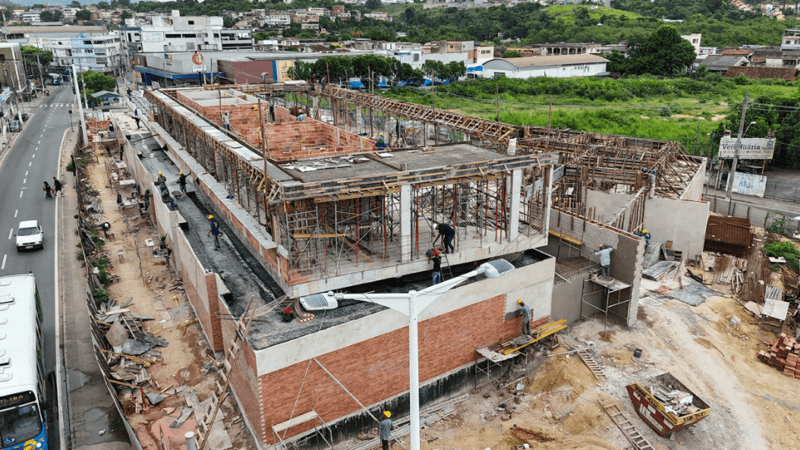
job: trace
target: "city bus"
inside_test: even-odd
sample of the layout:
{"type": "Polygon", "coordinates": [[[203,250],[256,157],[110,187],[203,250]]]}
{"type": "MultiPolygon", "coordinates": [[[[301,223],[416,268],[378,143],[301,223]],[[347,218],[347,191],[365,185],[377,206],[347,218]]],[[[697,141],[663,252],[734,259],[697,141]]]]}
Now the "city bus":
{"type": "Polygon", "coordinates": [[[48,448],[47,440],[45,402],[44,343],[42,337],[42,312],[39,295],[34,276],[29,274],[0,277],[0,448],[4,450],[32,450],[48,448]]]}

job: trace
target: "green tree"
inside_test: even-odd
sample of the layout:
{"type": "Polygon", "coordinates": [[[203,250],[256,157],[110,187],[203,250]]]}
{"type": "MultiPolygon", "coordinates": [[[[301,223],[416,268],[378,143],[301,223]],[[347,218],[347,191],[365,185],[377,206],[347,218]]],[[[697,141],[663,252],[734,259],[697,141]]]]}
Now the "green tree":
{"type": "Polygon", "coordinates": [[[409,7],[405,9],[404,14],[404,15],[406,22],[410,22],[409,23],[413,21],[415,17],[415,11],[413,7],[409,7]]]}
{"type": "Polygon", "coordinates": [[[57,22],[61,20],[62,15],[61,11],[44,11],[40,13],[40,18],[42,22],[57,22]]]}
{"type": "Polygon", "coordinates": [[[75,16],[76,20],[80,20],[87,21],[91,19],[91,12],[88,10],[84,8],[76,13],[75,16]]]}
{"type": "Polygon", "coordinates": [[[106,10],[110,8],[110,6],[108,2],[102,1],[96,4],[96,5],[98,9],[106,10]]]}
{"type": "Polygon", "coordinates": [[[53,53],[50,51],[43,50],[37,47],[31,46],[22,45],[20,49],[26,64],[29,65],[37,65],[37,54],[39,59],[39,63],[43,66],[45,66],[51,63],[53,59],[53,53]]]}
{"type": "Polygon", "coordinates": [[[223,27],[226,28],[231,28],[235,27],[236,23],[238,22],[237,19],[231,16],[225,16],[223,19],[223,27]]]}
{"type": "Polygon", "coordinates": [[[503,53],[503,58],[516,58],[521,57],[524,55],[520,52],[515,50],[508,50],[503,53]]]}
{"type": "Polygon", "coordinates": [[[91,71],[85,71],[83,74],[83,80],[86,86],[86,92],[87,96],[100,91],[104,90],[113,92],[116,85],[116,80],[112,76],[97,72],[91,71]]]}
{"type": "Polygon", "coordinates": [[[630,71],[637,74],[651,74],[661,76],[671,76],[677,73],[685,73],[686,69],[692,64],[696,57],[692,44],[682,38],[676,27],[672,25],[662,24],[639,45],[634,46],[631,52],[630,71]]]}
{"type": "Polygon", "coordinates": [[[381,0],[367,0],[365,5],[367,9],[371,10],[375,10],[381,8],[382,5],[381,0]]]}
{"type": "Polygon", "coordinates": [[[80,2],[76,0],[73,0],[70,5],[70,7],[75,8],[82,8],[82,6],[80,2]]]}

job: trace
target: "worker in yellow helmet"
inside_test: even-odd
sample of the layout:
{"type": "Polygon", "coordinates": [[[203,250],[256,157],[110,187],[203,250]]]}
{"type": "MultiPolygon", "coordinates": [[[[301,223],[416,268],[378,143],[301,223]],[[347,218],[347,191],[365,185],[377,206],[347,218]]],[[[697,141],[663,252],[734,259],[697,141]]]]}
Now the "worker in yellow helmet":
{"type": "Polygon", "coordinates": [[[179,173],[178,181],[180,189],[183,193],[186,193],[186,179],[187,177],[182,170],[179,173]]]}
{"type": "Polygon", "coordinates": [[[389,450],[389,440],[391,435],[391,431],[393,427],[391,419],[391,412],[385,411],[383,414],[383,420],[379,421],[380,431],[380,437],[382,445],[383,450],[389,450]]]}
{"type": "Polygon", "coordinates": [[[521,308],[522,322],[522,335],[531,335],[530,323],[531,317],[531,312],[530,307],[526,305],[522,299],[519,299],[518,302],[521,308]]]}
{"type": "Polygon", "coordinates": [[[158,171],[158,176],[156,180],[156,184],[159,188],[161,193],[163,194],[167,189],[166,182],[166,178],[161,171],[158,171]]]}
{"type": "Polygon", "coordinates": [[[216,250],[220,250],[220,246],[219,237],[220,233],[219,224],[213,215],[209,215],[208,218],[210,226],[210,230],[208,231],[207,236],[212,235],[213,233],[215,245],[216,250]]]}
{"type": "Polygon", "coordinates": [[[650,233],[645,229],[643,229],[639,232],[635,232],[634,234],[641,237],[645,239],[647,245],[649,245],[651,237],[650,233]]]}

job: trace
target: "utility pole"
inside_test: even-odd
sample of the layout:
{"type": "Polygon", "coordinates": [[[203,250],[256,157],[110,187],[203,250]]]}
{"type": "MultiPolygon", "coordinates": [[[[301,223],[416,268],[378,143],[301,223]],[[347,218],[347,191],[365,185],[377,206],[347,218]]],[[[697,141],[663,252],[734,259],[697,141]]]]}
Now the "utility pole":
{"type": "Polygon", "coordinates": [[[738,134],[734,149],[734,155],[727,183],[726,196],[726,201],[731,202],[731,195],[733,184],[733,179],[735,175],[738,162],[738,155],[741,148],[742,142],[741,140],[743,135],[745,121],[749,100],[749,93],[747,93],[744,99],[742,112],[738,134]]]}
{"type": "Polygon", "coordinates": [[[45,86],[43,79],[42,71],[42,67],[40,61],[40,55],[36,54],[37,60],[37,67],[39,71],[41,87],[42,92],[44,92],[45,86]]]}
{"type": "Polygon", "coordinates": [[[75,90],[76,98],[78,100],[79,116],[79,122],[81,126],[84,145],[88,145],[88,138],[86,130],[85,117],[83,111],[82,104],[80,98],[80,92],[79,88],[76,67],[73,63],[72,67],[73,71],[73,78],[75,90]]]}
{"type": "MultiPolygon", "coordinates": [[[[21,125],[23,121],[22,118],[22,112],[23,104],[22,106],[21,96],[20,92],[22,88],[21,81],[19,75],[17,60],[13,58],[12,62],[14,66],[16,78],[17,78],[17,92],[18,114],[18,118],[21,125]]],[[[20,55],[21,57],[21,52],[20,55]]]]}

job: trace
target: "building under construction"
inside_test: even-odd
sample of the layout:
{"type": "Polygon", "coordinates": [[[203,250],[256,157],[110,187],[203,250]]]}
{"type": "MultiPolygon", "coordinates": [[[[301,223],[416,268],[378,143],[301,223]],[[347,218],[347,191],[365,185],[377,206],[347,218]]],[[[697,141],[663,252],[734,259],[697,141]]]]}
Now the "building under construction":
{"type": "Polygon", "coordinates": [[[447,292],[420,314],[420,377],[423,406],[472,387],[479,350],[520,334],[519,298],[533,308],[533,327],[554,318],[616,316],[629,325],[636,317],[638,282],[645,253],[645,241],[635,234],[644,227],[688,256],[701,251],[706,217],[699,233],[699,251],[693,234],[670,230],[671,217],[655,219],[661,208],[686,208],[697,217],[705,204],[699,200],[704,161],[681,154],[678,144],[537,127],[519,127],[348,90],[294,82],[262,85],[239,85],[147,91],[151,106],[149,128],[161,149],[146,149],[131,140],[124,141],[125,159],[138,182],[155,192],[156,171],[175,169],[191,175],[194,205],[172,207],[153,199],[152,217],[174,245],[175,264],[210,345],[217,351],[229,351],[232,341],[241,355],[229,372],[230,387],[257,442],[264,448],[305,439],[343,440],[374,424],[368,412],[385,408],[401,413],[408,408],[408,318],[376,304],[341,301],[335,306],[312,294],[331,291],[356,293],[405,292],[430,285],[431,262],[425,253],[436,239],[435,223],[445,223],[456,229],[455,252],[443,258],[444,279],[471,271],[477,264],[501,257],[511,262],[516,269],[497,279],[478,277],[447,292]],[[226,272],[209,267],[196,235],[206,233],[206,212],[221,220],[237,256],[226,272]],[[599,242],[615,248],[611,277],[628,286],[612,301],[607,290],[590,288],[589,274],[597,270],[592,254],[599,242]],[[257,306],[250,326],[243,330],[239,321],[251,296],[257,306]],[[236,282],[237,278],[259,278],[251,290],[236,282]]]}

